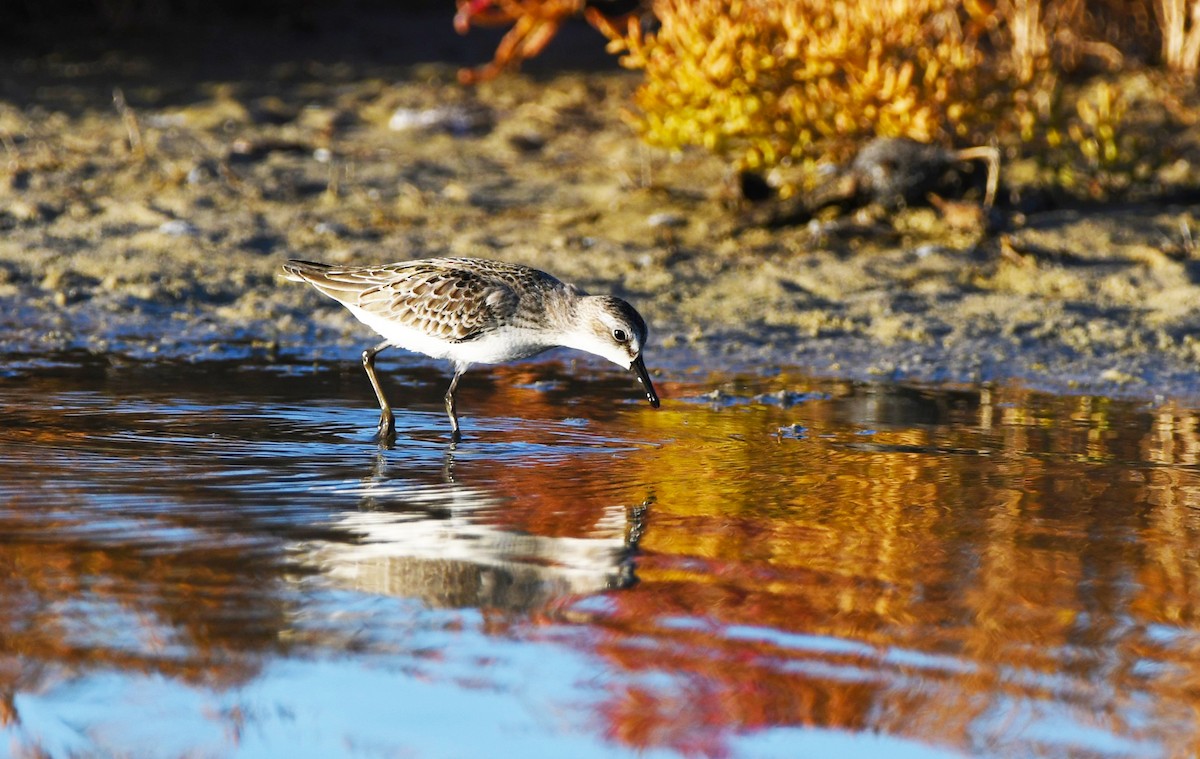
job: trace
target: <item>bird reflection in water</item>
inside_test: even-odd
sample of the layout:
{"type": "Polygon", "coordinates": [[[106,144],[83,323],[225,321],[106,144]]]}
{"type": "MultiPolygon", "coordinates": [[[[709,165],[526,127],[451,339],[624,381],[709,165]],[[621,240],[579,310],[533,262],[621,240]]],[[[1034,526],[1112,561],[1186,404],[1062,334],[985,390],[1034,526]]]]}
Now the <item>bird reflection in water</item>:
{"type": "Polygon", "coordinates": [[[308,546],[310,560],[337,583],[361,592],[417,598],[434,607],[477,607],[522,612],[538,611],[563,599],[629,587],[636,582],[634,558],[651,497],[632,507],[616,504],[601,508],[589,525],[561,526],[551,534],[535,532],[514,507],[521,497],[501,489],[460,483],[454,478],[454,445],[445,454],[440,482],[422,482],[406,467],[403,477],[391,474],[386,452],[380,451],[371,475],[358,484],[338,486],[338,494],[358,493],[359,509],[335,514],[330,526],[351,536],[346,542],[325,542],[308,546]]]}

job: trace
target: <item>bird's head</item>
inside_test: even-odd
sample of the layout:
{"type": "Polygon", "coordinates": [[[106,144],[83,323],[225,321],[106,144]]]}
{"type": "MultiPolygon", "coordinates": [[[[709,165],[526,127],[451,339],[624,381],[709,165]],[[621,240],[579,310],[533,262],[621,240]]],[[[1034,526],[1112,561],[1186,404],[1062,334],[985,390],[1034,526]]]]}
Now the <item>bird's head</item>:
{"type": "Polygon", "coordinates": [[[605,358],[627,369],[634,371],[645,391],[648,400],[655,409],[659,406],[659,400],[642,359],[642,351],[647,339],[647,326],[640,314],[626,301],[612,296],[584,296],[578,303],[576,326],[570,346],[605,358]]]}

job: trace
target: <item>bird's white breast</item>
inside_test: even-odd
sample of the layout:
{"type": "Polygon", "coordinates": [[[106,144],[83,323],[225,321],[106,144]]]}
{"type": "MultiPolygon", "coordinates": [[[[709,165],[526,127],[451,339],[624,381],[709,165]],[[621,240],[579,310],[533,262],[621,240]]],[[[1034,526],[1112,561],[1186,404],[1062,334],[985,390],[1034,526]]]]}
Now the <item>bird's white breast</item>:
{"type": "Polygon", "coordinates": [[[460,363],[481,363],[488,364],[501,363],[535,355],[555,346],[555,342],[547,342],[545,332],[511,327],[494,330],[481,337],[463,342],[455,342],[443,339],[350,304],[344,305],[362,322],[380,334],[392,345],[439,359],[446,359],[460,363]]]}

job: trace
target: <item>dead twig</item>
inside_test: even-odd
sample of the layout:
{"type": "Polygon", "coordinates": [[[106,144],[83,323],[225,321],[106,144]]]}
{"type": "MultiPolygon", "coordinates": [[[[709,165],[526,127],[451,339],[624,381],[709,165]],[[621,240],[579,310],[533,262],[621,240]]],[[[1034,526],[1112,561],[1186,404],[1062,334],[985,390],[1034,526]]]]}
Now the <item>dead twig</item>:
{"type": "Polygon", "coordinates": [[[1154,7],[1162,30],[1162,57],[1168,68],[1188,74],[1195,74],[1200,68],[1200,0],[1157,0],[1154,7]]]}
{"type": "Polygon", "coordinates": [[[987,176],[984,203],[984,207],[990,209],[993,205],[998,187],[1000,168],[1000,150],[994,146],[977,146],[956,151],[954,157],[960,161],[983,160],[987,166],[987,176]]]}
{"type": "Polygon", "coordinates": [[[140,159],[145,159],[146,155],[139,123],[135,112],[128,104],[121,88],[117,87],[113,91],[113,103],[125,126],[131,152],[140,159]]]}

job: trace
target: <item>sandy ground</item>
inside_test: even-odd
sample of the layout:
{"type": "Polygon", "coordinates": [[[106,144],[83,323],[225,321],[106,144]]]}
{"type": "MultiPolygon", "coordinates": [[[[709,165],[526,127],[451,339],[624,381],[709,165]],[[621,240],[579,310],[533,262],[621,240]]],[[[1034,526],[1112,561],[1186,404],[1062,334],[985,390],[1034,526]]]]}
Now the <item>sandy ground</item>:
{"type": "MultiPolygon", "coordinates": [[[[331,23],[319,33],[272,29],[239,33],[200,27],[185,40],[141,38],[110,49],[102,41],[5,53],[0,65],[0,351],[10,357],[72,349],[135,357],[348,356],[374,338],[336,305],[304,287],[277,279],[279,263],[292,257],[334,262],[374,263],[437,255],[483,256],[531,264],[594,291],[618,293],[635,303],[652,326],[648,363],[670,373],[798,367],[821,374],[941,382],[1018,381],[1053,390],[1200,397],[1198,207],[1151,202],[1000,214],[997,231],[954,231],[929,208],[908,209],[881,224],[757,228],[731,207],[730,178],[722,162],[702,152],[673,156],[643,146],[619,117],[639,78],[605,65],[601,40],[584,27],[569,29],[543,62],[470,90],[455,83],[455,65],[488,57],[496,35],[454,37],[446,15],[331,23]],[[120,88],[130,110],[113,107],[113,89],[120,88]]],[[[1184,149],[1175,171],[1195,176],[1195,153],[1184,149]]]]}

